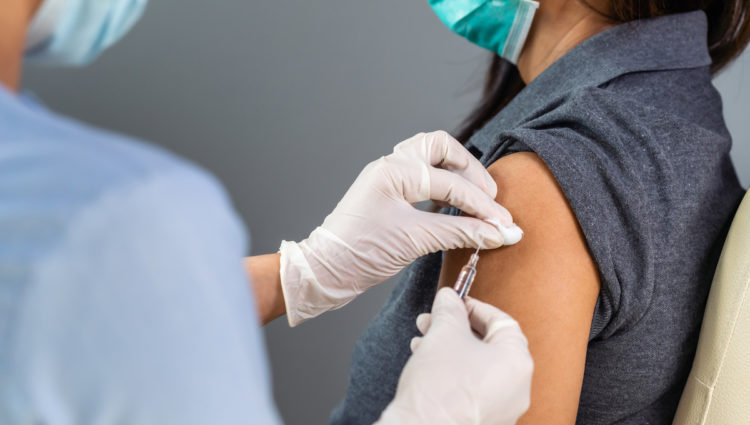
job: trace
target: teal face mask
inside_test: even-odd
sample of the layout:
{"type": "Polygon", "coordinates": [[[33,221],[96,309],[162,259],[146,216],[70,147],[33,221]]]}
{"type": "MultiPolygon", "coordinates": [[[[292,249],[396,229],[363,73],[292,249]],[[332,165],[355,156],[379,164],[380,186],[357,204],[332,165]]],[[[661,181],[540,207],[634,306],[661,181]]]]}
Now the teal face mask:
{"type": "Polygon", "coordinates": [[[52,65],[84,65],[96,59],[103,51],[118,41],[128,32],[141,16],[148,0],[44,0],[27,30],[27,37],[25,57],[28,61],[52,65]]]}
{"type": "Polygon", "coordinates": [[[514,64],[516,63],[524,44],[535,13],[539,5],[536,1],[528,0],[428,0],[432,8],[442,22],[455,33],[482,47],[494,52],[514,64]]]}

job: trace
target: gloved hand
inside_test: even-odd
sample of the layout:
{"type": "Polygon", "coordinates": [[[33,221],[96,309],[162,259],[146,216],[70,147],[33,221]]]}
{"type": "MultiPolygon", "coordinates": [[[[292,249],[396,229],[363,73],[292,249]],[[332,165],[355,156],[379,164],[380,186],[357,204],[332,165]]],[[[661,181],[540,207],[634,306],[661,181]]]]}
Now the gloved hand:
{"type": "Polygon", "coordinates": [[[406,364],[399,381],[395,398],[382,414],[377,424],[382,425],[407,424],[413,425],[432,424],[471,425],[513,425],[528,408],[530,401],[530,392],[533,363],[527,347],[527,342],[516,321],[495,307],[467,297],[465,305],[452,288],[442,288],[436,295],[431,314],[419,315],[416,325],[425,336],[412,339],[413,354],[406,364]]]}
{"type": "Polygon", "coordinates": [[[281,280],[289,324],[293,326],[329,310],[341,307],[369,288],[390,278],[416,259],[429,253],[464,247],[490,249],[517,242],[521,237],[522,231],[512,224],[512,216],[493,200],[497,191],[496,183],[476,158],[446,132],[441,132],[421,133],[397,145],[392,153],[367,165],[323,224],[312,232],[306,240],[298,243],[283,241],[281,247],[281,280]],[[415,208],[414,203],[431,200],[450,204],[473,216],[452,216],[422,211],[415,208]],[[491,223],[479,219],[490,219],[491,223]]]}

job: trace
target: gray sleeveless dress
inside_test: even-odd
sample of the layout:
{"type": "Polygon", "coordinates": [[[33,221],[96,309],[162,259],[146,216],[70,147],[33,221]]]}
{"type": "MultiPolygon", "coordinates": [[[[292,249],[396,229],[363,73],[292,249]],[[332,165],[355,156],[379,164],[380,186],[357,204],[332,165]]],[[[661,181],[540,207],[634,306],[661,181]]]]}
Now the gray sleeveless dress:
{"type": "MultiPolygon", "coordinates": [[[[469,141],[485,165],[513,152],[533,151],[543,159],[562,188],[576,216],[599,272],[602,285],[592,322],[577,424],[670,424],[691,365],[709,286],[726,232],[743,193],[728,155],[732,141],[723,121],[721,99],[710,81],[706,15],[699,11],[620,25],[590,38],[566,54],[530,84],[509,105],[469,141]]],[[[331,416],[331,424],[372,424],[393,397],[400,372],[410,353],[409,340],[418,333],[413,322],[418,314],[429,310],[435,291],[442,260],[441,253],[422,258],[408,269],[382,311],[376,316],[355,346],[347,395],[331,416]]]]}

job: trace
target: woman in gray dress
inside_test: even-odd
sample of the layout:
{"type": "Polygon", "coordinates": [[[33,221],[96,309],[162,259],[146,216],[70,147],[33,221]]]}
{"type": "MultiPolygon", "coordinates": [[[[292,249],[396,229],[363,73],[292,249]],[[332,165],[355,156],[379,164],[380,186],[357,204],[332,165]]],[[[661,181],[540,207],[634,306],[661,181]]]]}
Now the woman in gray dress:
{"type": "MultiPolygon", "coordinates": [[[[743,193],[729,157],[731,139],[723,120],[721,101],[711,78],[742,51],[750,38],[750,3],[746,0],[713,1],[705,0],[541,0],[527,39],[515,66],[497,56],[491,64],[484,98],[457,136],[489,169],[500,189],[497,201],[509,209],[526,236],[519,244],[483,253],[472,295],[500,307],[517,318],[528,338],[535,365],[530,408],[519,424],[670,424],[693,359],[708,289],[728,226],[743,193]]],[[[368,424],[391,399],[399,373],[409,354],[408,341],[416,333],[412,319],[428,309],[438,284],[451,285],[468,254],[461,250],[424,257],[408,271],[388,302],[357,343],[352,362],[348,394],[332,416],[332,423],[368,424]]],[[[451,28],[478,42],[489,39],[456,24],[451,28]]],[[[486,31],[490,24],[472,28],[486,31]]]]}

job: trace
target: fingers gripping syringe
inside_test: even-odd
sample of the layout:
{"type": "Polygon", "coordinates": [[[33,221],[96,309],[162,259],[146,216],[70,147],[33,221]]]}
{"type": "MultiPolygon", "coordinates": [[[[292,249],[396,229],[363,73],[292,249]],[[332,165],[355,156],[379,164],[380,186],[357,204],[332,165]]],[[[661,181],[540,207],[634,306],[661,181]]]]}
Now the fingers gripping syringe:
{"type": "Polygon", "coordinates": [[[454,286],[454,289],[458,294],[462,300],[469,292],[476,275],[476,266],[479,258],[478,254],[479,248],[478,246],[477,250],[472,254],[468,263],[462,267],[458,277],[454,286]]]}

